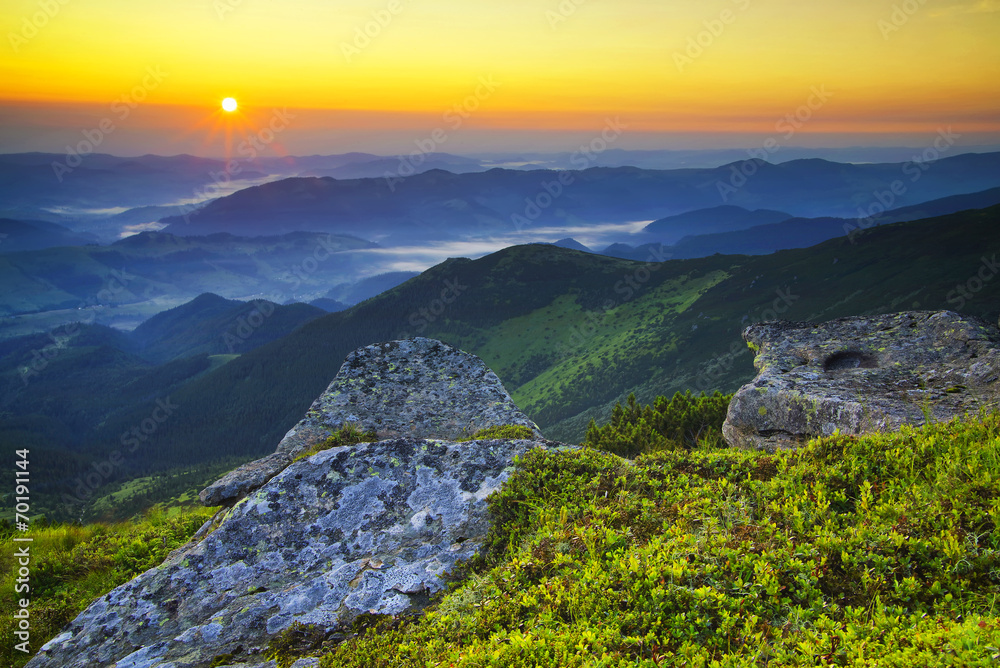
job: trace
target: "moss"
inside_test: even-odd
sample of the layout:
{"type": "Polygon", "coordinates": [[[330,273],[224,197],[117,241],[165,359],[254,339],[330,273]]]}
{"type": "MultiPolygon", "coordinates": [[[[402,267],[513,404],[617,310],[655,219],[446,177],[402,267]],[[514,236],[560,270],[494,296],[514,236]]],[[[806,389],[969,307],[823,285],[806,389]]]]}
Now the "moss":
{"type": "Polygon", "coordinates": [[[338,430],[334,431],[328,438],[296,456],[292,462],[296,462],[331,448],[368,442],[374,442],[378,440],[377,433],[373,430],[363,431],[360,426],[352,423],[347,423],[338,430]]]}
{"type": "Polygon", "coordinates": [[[326,637],[326,632],[316,624],[303,624],[295,621],[292,625],[270,640],[265,655],[267,659],[276,661],[278,668],[288,668],[298,659],[321,648],[326,637]]]}
{"type": "Polygon", "coordinates": [[[534,439],[535,435],[531,428],[523,425],[495,425],[478,430],[470,436],[457,439],[458,442],[466,442],[474,440],[501,439],[505,440],[534,439]]]}

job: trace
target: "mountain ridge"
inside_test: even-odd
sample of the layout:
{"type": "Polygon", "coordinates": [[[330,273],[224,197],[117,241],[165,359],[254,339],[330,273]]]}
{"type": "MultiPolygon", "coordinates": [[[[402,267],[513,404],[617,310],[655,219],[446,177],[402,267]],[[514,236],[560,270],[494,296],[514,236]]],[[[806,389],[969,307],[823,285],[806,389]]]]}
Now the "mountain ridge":
{"type": "MultiPolygon", "coordinates": [[[[454,227],[465,233],[511,231],[513,227],[570,222],[578,224],[655,220],[687,211],[725,204],[785,211],[794,216],[856,215],[857,201],[868,193],[873,202],[878,192],[907,177],[907,164],[847,165],[825,161],[794,161],[764,168],[751,160],[711,169],[649,170],[625,167],[596,167],[573,171],[495,169],[458,175],[436,169],[388,183],[385,179],[339,180],[327,178],[292,178],[252,187],[214,201],[185,219],[175,217],[162,220],[171,233],[239,230],[242,235],[265,227],[288,231],[289,226],[331,232],[362,223],[370,234],[388,235],[398,240],[431,235],[451,239],[454,227]]],[[[906,188],[895,200],[902,206],[992,187],[1000,181],[1000,154],[961,154],[939,159],[932,169],[920,174],[920,189],[906,188]]]]}

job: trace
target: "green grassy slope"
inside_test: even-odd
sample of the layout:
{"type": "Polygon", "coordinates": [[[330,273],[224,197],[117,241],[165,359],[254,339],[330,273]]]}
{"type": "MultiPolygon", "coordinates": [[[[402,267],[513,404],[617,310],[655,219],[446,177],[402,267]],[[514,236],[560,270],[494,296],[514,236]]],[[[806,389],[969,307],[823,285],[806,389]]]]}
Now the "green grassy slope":
{"type": "MultiPolygon", "coordinates": [[[[321,667],[407,668],[444,665],[460,667],[791,666],[991,666],[1000,655],[1000,620],[996,607],[1000,591],[1000,539],[995,530],[1000,518],[1000,415],[861,438],[837,436],[815,441],[796,452],[767,453],[712,448],[645,455],[632,465],[597,451],[530,453],[491,504],[494,522],[490,554],[467,577],[417,620],[366,619],[368,627],[321,659],[321,667]]],[[[282,655],[288,666],[297,652],[282,655]]]]}
{"type": "Polygon", "coordinates": [[[95,524],[81,527],[64,525],[33,527],[28,535],[34,540],[30,545],[31,561],[30,592],[15,593],[18,566],[15,552],[27,543],[15,543],[9,525],[0,526],[0,593],[0,611],[9,620],[18,608],[17,601],[27,595],[31,602],[30,653],[26,654],[16,650],[14,646],[22,641],[14,636],[15,625],[9,623],[0,628],[0,665],[16,668],[25,664],[35,652],[98,597],[162,562],[169,552],[185,543],[213,513],[207,509],[189,507],[185,509],[157,510],[140,519],[114,525],[95,524]]]}
{"type": "MultiPolygon", "coordinates": [[[[365,614],[348,628],[326,629],[298,626],[270,645],[265,657],[288,667],[298,656],[319,655],[322,668],[510,667],[743,666],[992,666],[1000,656],[1000,536],[1000,413],[863,437],[836,436],[814,440],[798,450],[767,453],[700,445],[646,454],[631,462],[588,448],[572,451],[533,451],[520,461],[512,478],[489,500],[492,524],[483,556],[451,575],[453,584],[420,615],[396,618],[365,614]]],[[[155,564],[196,530],[212,511],[179,506],[127,524],[32,528],[32,651],[36,649],[95,598],[155,564]]],[[[0,565],[3,614],[14,613],[11,527],[0,524],[0,565]]],[[[13,626],[0,633],[0,660],[17,667],[29,658],[13,652],[13,626]]]]}

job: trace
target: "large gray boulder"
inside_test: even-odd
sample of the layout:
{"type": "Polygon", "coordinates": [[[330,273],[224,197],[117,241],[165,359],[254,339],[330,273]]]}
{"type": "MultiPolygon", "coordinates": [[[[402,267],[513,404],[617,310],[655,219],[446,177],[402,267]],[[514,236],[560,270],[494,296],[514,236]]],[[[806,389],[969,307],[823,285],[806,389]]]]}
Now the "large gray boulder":
{"type": "Polygon", "coordinates": [[[287,466],[299,455],[330,436],[332,432],[351,422],[365,431],[374,430],[380,439],[399,437],[457,439],[486,427],[512,424],[527,426],[541,439],[538,427],[515,405],[499,379],[478,357],[433,339],[413,338],[360,348],[349,354],[338,373],[325,392],[316,399],[303,419],[285,435],[273,454],[235,469],[200,493],[201,502],[209,506],[231,504],[262,485],[287,466]]]}
{"type": "Polygon", "coordinates": [[[425,605],[429,595],[443,588],[445,574],[480,551],[488,526],[487,496],[502,485],[511,472],[514,457],[550,442],[485,440],[461,443],[409,438],[330,449],[294,463],[231,509],[216,531],[172,554],[167,561],[94,602],[29,662],[31,668],[88,668],[96,666],[179,668],[210,665],[215,657],[232,653],[232,663],[261,664],[269,640],[296,622],[315,624],[332,633],[343,629],[360,613],[399,614],[425,605]]]}
{"type": "MultiPolygon", "coordinates": [[[[457,436],[492,424],[521,424],[538,429],[518,411],[494,374],[478,358],[426,338],[367,347],[351,353],[329,390],[314,403],[306,419],[284,439],[278,453],[243,470],[258,488],[204,527],[191,542],[170,555],[164,563],[96,600],[28,663],[31,668],[79,668],[101,666],[124,668],[176,668],[209,666],[223,661],[233,666],[271,668],[265,652],[270,640],[297,622],[313,625],[335,640],[362,613],[395,615],[426,606],[429,595],[443,588],[445,574],[480,551],[489,527],[487,497],[509,478],[515,458],[534,448],[558,445],[541,439],[454,441],[457,436]],[[291,458],[348,421],[379,432],[386,440],[328,449],[293,462],[291,458]],[[278,470],[268,469],[277,454],[287,458],[278,470]]],[[[316,662],[304,661],[295,665],[304,668],[316,662]]]]}
{"type": "Polygon", "coordinates": [[[772,450],[797,447],[812,437],[834,433],[858,434],[898,429],[902,424],[921,425],[929,418],[939,422],[1000,404],[1000,331],[989,323],[947,311],[913,312],[837,319],[823,324],[774,322],[751,325],[743,333],[744,338],[756,354],[757,377],[738,391],[731,402],[723,430],[726,439],[732,446],[772,450]]]}

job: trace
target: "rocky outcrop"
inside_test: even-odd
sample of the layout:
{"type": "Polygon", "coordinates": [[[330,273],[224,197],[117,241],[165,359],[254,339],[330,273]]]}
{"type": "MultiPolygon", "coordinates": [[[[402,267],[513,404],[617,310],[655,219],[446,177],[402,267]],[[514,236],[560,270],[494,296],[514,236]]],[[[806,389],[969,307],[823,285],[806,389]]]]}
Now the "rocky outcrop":
{"type": "Polygon", "coordinates": [[[742,336],[756,353],[757,378],[737,392],[730,405],[723,429],[726,440],[733,446],[771,450],[795,447],[812,437],[832,434],[835,430],[849,434],[893,430],[904,424],[922,425],[929,417],[938,422],[1000,404],[1000,331],[988,323],[948,311],[934,312],[911,312],[865,317],[844,318],[820,324],[776,322],[751,325],[742,336]]]}
{"type": "Polygon", "coordinates": [[[234,470],[201,492],[200,498],[205,505],[213,506],[233,503],[262,485],[292,462],[295,457],[328,438],[332,432],[351,422],[365,431],[374,430],[380,439],[399,437],[457,439],[489,426],[514,424],[527,426],[541,439],[539,429],[514,404],[499,378],[477,357],[432,339],[415,338],[364,347],[351,353],[328,388],[313,404],[303,419],[285,435],[274,454],[234,470]]]}
{"type": "Polygon", "coordinates": [[[335,633],[360,613],[399,614],[425,604],[429,595],[443,588],[443,575],[479,552],[488,527],[486,497],[507,479],[514,458],[546,442],[490,440],[461,443],[405,438],[329,449],[290,465],[262,488],[232,508],[219,527],[200,542],[176,551],[167,561],[97,600],[28,664],[32,667],[79,668],[95,666],[208,666],[217,655],[233,654],[235,659],[261,661],[269,640],[296,622],[315,624],[335,633]]]}
{"type": "Polygon", "coordinates": [[[514,458],[534,448],[557,445],[543,440],[481,440],[458,442],[414,436],[413,431],[444,437],[520,416],[491,372],[475,358],[433,341],[403,341],[359,350],[349,357],[333,386],[310,408],[309,427],[352,420],[394,436],[379,442],[331,448],[290,464],[229,510],[214,531],[174,552],[165,562],[94,602],[29,662],[31,668],[79,668],[97,666],[181,668],[208,666],[225,656],[229,665],[268,666],[264,651],[271,639],[295,623],[314,624],[335,639],[360,613],[399,614],[426,605],[429,595],[443,588],[444,575],[479,552],[488,530],[487,495],[499,488],[512,472],[514,458]],[[383,388],[378,378],[413,378],[407,400],[398,384],[383,388]],[[444,358],[453,363],[439,374],[433,372],[433,360],[444,358]],[[417,379],[429,380],[430,386],[418,386],[417,379]],[[483,412],[473,416],[477,399],[483,412]],[[418,426],[409,430],[408,418],[418,426]]]}

